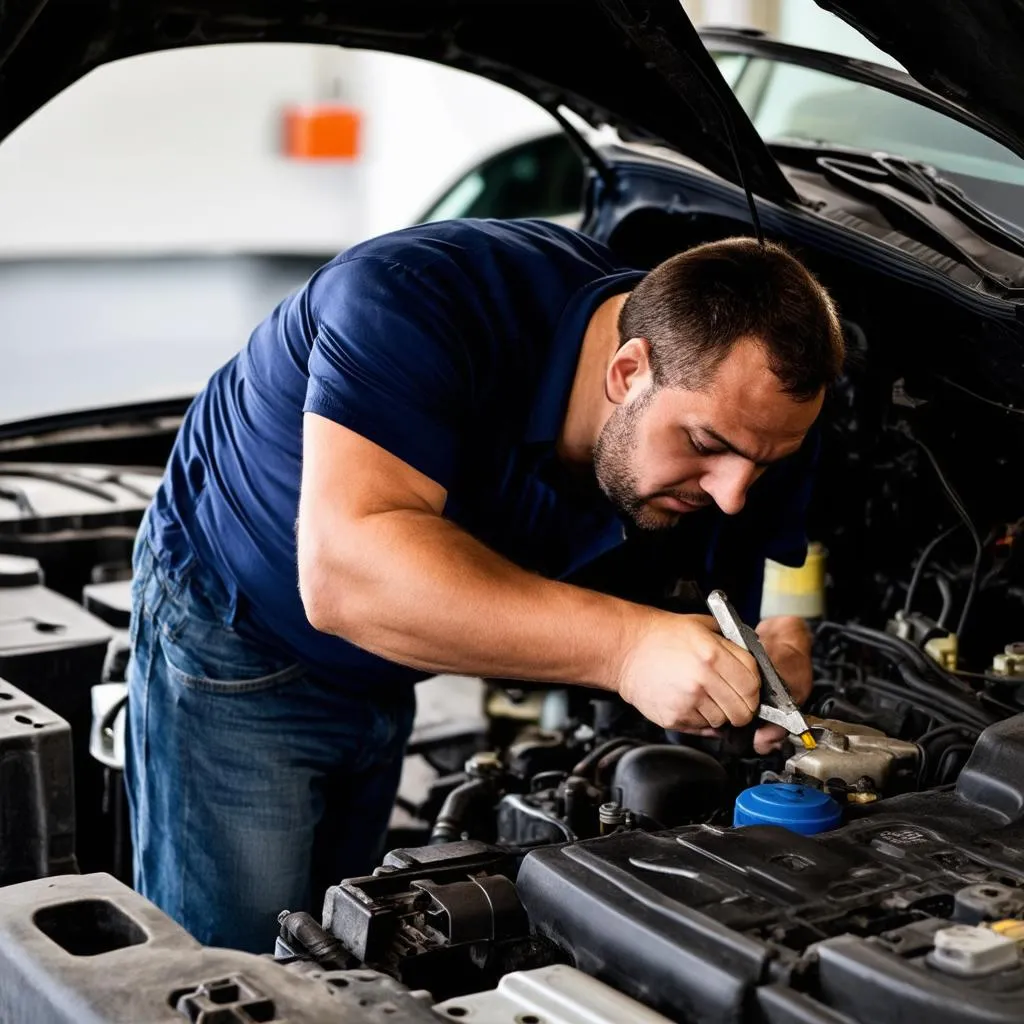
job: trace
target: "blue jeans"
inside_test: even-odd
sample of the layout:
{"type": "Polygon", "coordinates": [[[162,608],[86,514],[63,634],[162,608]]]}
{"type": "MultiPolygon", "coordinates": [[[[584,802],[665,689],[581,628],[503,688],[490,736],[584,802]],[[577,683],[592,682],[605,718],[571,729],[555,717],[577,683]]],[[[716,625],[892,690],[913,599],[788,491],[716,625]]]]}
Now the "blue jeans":
{"type": "Polygon", "coordinates": [[[257,952],[272,952],[280,910],[308,910],[319,920],[325,887],[344,878],[368,873],[379,861],[416,705],[411,687],[369,701],[313,678],[300,664],[290,663],[242,638],[226,624],[227,594],[219,580],[195,560],[173,580],[156,559],[144,522],[135,547],[126,775],[134,855],[134,886],[203,943],[257,952]]]}

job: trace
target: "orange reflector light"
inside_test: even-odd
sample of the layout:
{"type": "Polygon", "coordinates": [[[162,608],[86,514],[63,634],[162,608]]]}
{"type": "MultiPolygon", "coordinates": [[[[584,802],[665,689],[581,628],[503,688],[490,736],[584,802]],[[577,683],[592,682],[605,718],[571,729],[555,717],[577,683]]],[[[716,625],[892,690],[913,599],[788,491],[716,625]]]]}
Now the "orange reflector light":
{"type": "Polygon", "coordinates": [[[316,105],[312,106],[287,108],[284,113],[284,152],[290,158],[300,160],[350,160],[356,158],[359,152],[361,119],[359,112],[349,107],[337,105],[316,105]]]}

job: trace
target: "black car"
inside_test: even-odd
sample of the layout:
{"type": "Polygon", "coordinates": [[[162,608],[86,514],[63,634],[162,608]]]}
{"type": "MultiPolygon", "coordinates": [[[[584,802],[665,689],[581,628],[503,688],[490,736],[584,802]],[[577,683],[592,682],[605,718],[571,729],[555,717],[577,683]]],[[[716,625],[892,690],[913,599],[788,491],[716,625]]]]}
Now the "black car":
{"type": "MultiPolygon", "coordinates": [[[[890,153],[928,164],[1011,227],[1024,231],[1024,168],[1014,151],[989,136],[986,125],[971,117],[968,111],[921,87],[912,77],[890,67],[836,53],[785,44],[760,31],[729,28],[702,28],[699,34],[723,77],[770,150],[780,150],[787,144],[890,153]]],[[[570,136],[555,126],[552,130],[494,152],[459,175],[417,218],[424,222],[457,217],[541,217],[578,227],[584,218],[583,189],[588,161],[570,136]]]]}
{"type": "MultiPolygon", "coordinates": [[[[376,874],[330,887],[320,922],[283,907],[276,959],[203,948],[113,876],[126,877],[118,763],[110,754],[117,704],[93,714],[93,686],[116,686],[123,669],[130,543],[180,422],[183,403],[108,409],[5,427],[0,434],[0,712],[0,1019],[20,1022],[433,1021],[644,1021],[857,1024],[1020,1021],[1024,1015],[1024,491],[1017,477],[1024,430],[1024,89],[1024,18],[1015,3],[861,5],[819,0],[903,64],[911,76],[735,33],[697,35],[676,0],[566,0],[550,3],[155,0],[11,0],[0,6],[0,136],[96,64],[145,51],[218,42],[299,41],[383,49],[442,62],[513,86],[556,115],[579,159],[579,226],[640,268],[706,240],[753,233],[785,243],[814,269],[838,301],[851,354],[845,376],[827,400],[810,538],[827,561],[826,609],[815,608],[815,690],[807,709],[818,744],[760,758],[707,741],[671,744],[616,701],[572,698],[522,683],[490,684],[487,719],[416,735],[413,748],[436,768],[437,780],[376,874]],[[829,79],[770,129],[767,74],[781,64],[829,79]]],[[[673,607],[672,567],[652,560],[652,599],[673,607]]]]}

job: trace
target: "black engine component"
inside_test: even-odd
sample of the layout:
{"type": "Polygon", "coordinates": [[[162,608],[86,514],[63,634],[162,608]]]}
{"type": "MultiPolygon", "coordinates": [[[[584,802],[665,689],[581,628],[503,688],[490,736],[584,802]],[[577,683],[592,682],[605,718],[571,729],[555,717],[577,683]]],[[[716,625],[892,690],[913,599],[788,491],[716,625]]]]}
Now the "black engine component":
{"type": "Polygon", "coordinates": [[[374,876],[347,880],[326,891],[323,927],[363,964],[387,973],[414,989],[429,989],[437,1000],[494,987],[505,973],[567,961],[568,957],[548,940],[530,934],[529,924],[513,883],[519,861],[505,852],[475,841],[391,852],[374,876]]]}
{"type": "Polygon", "coordinates": [[[76,871],[75,848],[75,821],[71,734],[67,722],[0,678],[0,886],[35,878],[76,871]]]}
{"type": "Polygon", "coordinates": [[[667,828],[710,815],[727,802],[731,785],[726,771],[721,764],[708,754],[682,746],[664,745],[647,745],[628,751],[617,764],[611,788],[620,803],[636,815],[640,826],[647,828],[667,828]]]}
{"type": "MultiPolygon", "coordinates": [[[[75,795],[76,816],[81,823],[98,821],[103,801],[103,777],[101,768],[89,755],[89,739],[92,715],[91,688],[102,680],[112,630],[73,601],[39,584],[40,568],[35,560],[0,555],[0,675],[67,722],[71,729],[74,773],[67,776],[64,783],[75,795]]],[[[110,857],[107,838],[98,828],[79,829],[77,854],[82,870],[89,871],[106,865],[110,857]]]]}

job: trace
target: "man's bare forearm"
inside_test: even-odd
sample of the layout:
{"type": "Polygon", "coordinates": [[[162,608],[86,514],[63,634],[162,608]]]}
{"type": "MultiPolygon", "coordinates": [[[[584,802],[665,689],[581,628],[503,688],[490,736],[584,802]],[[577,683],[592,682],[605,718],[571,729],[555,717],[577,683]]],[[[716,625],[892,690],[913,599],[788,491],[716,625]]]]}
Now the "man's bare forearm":
{"type": "Polygon", "coordinates": [[[490,550],[454,524],[433,513],[402,509],[369,515],[328,540],[299,537],[302,595],[311,622],[320,630],[341,636],[383,658],[426,671],[585,684],[615,689],[623,660],[656,612],[614,598],[530,574],[490,550]]]}

